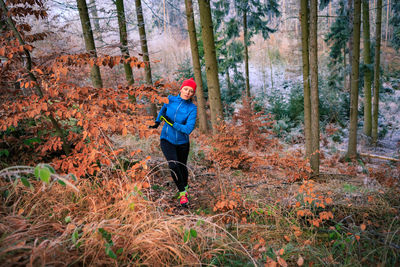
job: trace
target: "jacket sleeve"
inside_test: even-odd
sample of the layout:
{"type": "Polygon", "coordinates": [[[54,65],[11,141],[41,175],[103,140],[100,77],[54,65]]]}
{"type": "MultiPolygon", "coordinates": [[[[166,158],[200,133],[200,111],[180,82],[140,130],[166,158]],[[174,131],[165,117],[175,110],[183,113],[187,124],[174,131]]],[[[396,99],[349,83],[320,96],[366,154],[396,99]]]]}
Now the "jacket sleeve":
{"type": "Polygon", "coordinates": [[[175,122],[172,127],[179,131],[189,135],[194,129],[195,127],[197,112],[197,107],[195,106],[189,114],[186,124],[182,124],[175,122]]]}
{"type": "Polygon", "coordinates": [[[160,118],[161,116],[165,116],[167,107],[166,105],[168,104],[164,104],[158,114],[157,119],[156,117],[156,122],[161,122],[160,118]]]}
{"type": "MultiPolygon", "coordinates": [[[[160,117],[162,116],[166,116],[167,104],[164,104],[158,114],[157,119],[156,117],[156,122],[160,122],[161,123],[160,117]]],[[[169,102],[171,99],[171,95],[169,95],[168,98],[169,102]]]]}

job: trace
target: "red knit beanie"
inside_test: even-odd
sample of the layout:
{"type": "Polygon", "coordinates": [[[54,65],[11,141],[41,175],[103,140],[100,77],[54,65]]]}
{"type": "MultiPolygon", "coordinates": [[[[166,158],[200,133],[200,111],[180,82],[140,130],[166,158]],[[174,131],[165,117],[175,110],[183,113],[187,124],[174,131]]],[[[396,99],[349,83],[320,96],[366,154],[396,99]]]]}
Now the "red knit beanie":
{"type": "Polygon", "coordinates": [[[189,78],[191,79],[184,80],[180,88],[180,91],[184,86],[188,86],[192,88],[193,88],[194,92],[195,93],[197,85],[196,84],[196,83],[193,78],[189,78]]]}

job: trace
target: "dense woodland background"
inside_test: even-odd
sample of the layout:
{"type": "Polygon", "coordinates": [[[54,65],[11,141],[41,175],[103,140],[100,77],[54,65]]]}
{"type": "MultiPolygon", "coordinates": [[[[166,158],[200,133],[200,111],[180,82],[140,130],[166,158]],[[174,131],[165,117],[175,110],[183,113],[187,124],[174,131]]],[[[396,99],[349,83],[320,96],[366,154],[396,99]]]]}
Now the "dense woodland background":
{"type": "Polygon", "coordinates": [[[228,1],[78,0],[74,1],[0,0],[0,194],[0,263],[4,266],[27,265],[117,265],[312,266],[394,266],[399,264],[400,238],[399,234],[400,120],[400,2],[393,0],[232,0],[228,1]],[[159,130],[148,130],[168,94],[178,94],[181,81],[194,76],[198,86],[194,100],[198,108],[198,124],[191,136],[189,209],[179,208],[168,167],[159,148],[159,130]]]}

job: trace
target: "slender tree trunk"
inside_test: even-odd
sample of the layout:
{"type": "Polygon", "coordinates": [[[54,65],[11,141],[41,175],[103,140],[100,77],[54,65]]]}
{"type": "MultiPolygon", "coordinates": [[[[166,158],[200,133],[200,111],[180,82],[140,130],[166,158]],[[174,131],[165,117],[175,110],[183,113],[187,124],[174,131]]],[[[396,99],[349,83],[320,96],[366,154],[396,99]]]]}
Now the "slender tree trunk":
{"type": "Polygon", "coordinates": [[[386,11],[386,18],[385,35],[385,47],[387,47],[388,39],[389,24],[389,20],[390,6],[390,0],[387,0],[386,11]]]}
{"type": "MultiPolygon", "coordinates": [[[[30,80],[34,82],[34,86],[36,91],[40,98],[43,98],[44,96],[43,92],[36,78],[36,77],[32,71],[32,61],[30,52],[24,48],[24,52],[25,56],[21,58],[25,59],[25,63],[24,65],[28,74],[30,80]]],[[[3,13],[9,28],[13,33],[15,37],[19,42],[20,45],[24,46],[26,44],[17,28],[16,27],[12,19],[9,15],[9,12],[5,3],[4,0],[0,0],[0,4],[2,12],[3,13]]],[[[63,150],[66,155],[70,154],[71,149],[65,134],[64,131],[59,123],[54,117],[51,111],[48,118],[49,118],[57,134],[62,140],[62,146],[63,150]]]]}
{"type": "Polygon", "coordinates": [[[273,73],[272,56],[272,54],[269,48],[268,49],[269,62],[270,72],[270,78],[271,88],[271,92],[274,88],[274,84],[273,73]]]}
{"type": "Polygon", "coordinates": [[[310,96],[309,63],[309,49],[308,51],[309,44],[308,40],[309,36],[309,31],[308,27],[309,23],[309,14],[308,0],[301,0],[300,7],[301,36],[302,46],[302,60],[303,80],[304,102],[304,123],[305,143],[306,157],[310,159],[312,149],[311,138],[311,101],[310,96]]]}
{"type": "Polygon", "coordinates": [[[251,96],[250,92],[249,75],[249,62],[248,49],[247,23],[247,12],[245,8],[243,11],[243,25],[244,43],[244,52],[245,70],[246,88],[246,96],[249,97],[251,96]]]}
{"type": "Polygon", "coordinates": [[[232,94],[233,96],[231,83],[230,78],[229,69],[227,69],[226,72],[227,90],[228,88],[228,96],[232,96],[232,94]]]}
{"type": "MultiPolygon", "coordinates": [[[[139,31],[141,46],[142,53],[143,55],[143,61],[145,64],[145,78],[146,82],[149,86],[153,84],[152,79],[151,68],[148,49],[147,42],[145,27],[145,23],[144,21],[141,0],[135,0],[137,18],[139,31]]],[[[150,106],[150,110],[151,114],[155,119],[157,116],[157,109],[155,104],[151,102],[150,106]]]]}
{"type": "Polygon", "coordinates": [[[363,41],[364,47],[363,52],[364,64],[368,66],[365,68],[364,79],[364,135],[371,136],[372,123],[371,94],[371,79],[372,74],[370,68],[371,61],[370,44],[370,39],[369,4],[369,0],[363,0],[362,7],[363,5],[363,41]]]}
{"type": "Polygon", "coordinates": [[[357,155],[357,129],[358,107],[358,97],[359,75],[360,46],[360,34],[361,12],[361,0],[354,0],[354,16],[353,39],[353,53],[351,65],[352,66],[351,83],[350,108],[350,114],[349,137],[349,141],[348,146],[347,157],[351,158],[355,158],[357,155]]]}
{"type": "MultiPolygon", "coordinates": [[[[86,49],[90,56],[97,59],[97,55],[94,40],[87,7],[86,0],[77,0],[77,4],[79,12],[82,28],[86,49]]],[[[99,66],[95,65],[91,68],[91,77],[92,83],[95,88],[99,88],[103,87],[100,71],[99,66]]]]}
{"type": "Polygon", "coordinates": [[[353,26],[354,28],[353,21],[353,0],[348,0],[348,18],[350,27],[349,28],[349,32],[348,51],[349,65],[350,63],[350,69],[348,73],[348,81],[346,84],[346,86],[349,92],[351,91],[351,86],[352,76],[351,78],[352,73],[351,66],[353,50],[353,26]]]}
{"type": "Polygon", "coordinates": [[[376,24],[376,42],[375,51],[374,74],[374,87],[373,108],[372,131],[372,138],[374,143],[376,143],[378,138],[378,125],[379,103],[380,80],[380,61],[381,39],[381,34],[382,12],[382,0],[377,1],[376,24]]]}
{"type": "Polygon", "coordinates": [[[193,66],[194,71],[195,79],[197,86],[196,95],[198,104],[198,108],[199,128],[202,133],[207,133],[208,131],[207,118],[205,104],[205,100],[203,90],[202,78],[201,73],[201,67],[199,57],[199,53],[195,25],[193,11],[193,7],[192,0],[185,0],[186,16],[187,18],[188,30],[190,41],[191,50],[193,66]]]}
{"type": "Polygon", "coordinates": [[[311,136],[312,152],[310,161],[313,174],[318,175],[319,173],[319,159],[320,151],[319,153],[320,146],[319,142],[320,138],[319,119],[319,102],[318,79],[318,52],[317,31],[318,19],[317,15],[318,5],[318,0],[311,0],[310,3],[310,79],[311,115],[311,136]]]}
{"type": "Polygon", "coordinates": [[[214,38],[212,17],[211,16],[210,0],[198,0],[200,13],[200,18],[202,30],[202,36],[204,49],[204,53],[206,68],[206,73],[208,86],[211,115],[211,119],[213,134],[217,133],[217,129],[216,126],[219,122],[219,120],[223,120],[223,112],[221,98],[219,81],[218,76],[218,67],[216,57],[216,52],[214,38]]]}
{"type": "Polygon", "coordinates": [[[166,9],[165,0],[163,0],[163,21],[164,19],[163,23],[164,29],[164,35],[166,32],[166,27],[167,25],[166,22],[167,24],[166,19],[167,19],[166,16],[166,9]]]}
{"type": "MultiPolygon", "coordinates": [[[[130,57],[129,53],[128,44],[128,39],[127,32],[126,23],[123,0],[116,0],[115,3],[116,4],[118,21],[120,38],[120,47],[121,53],[122,55],[125,59],[130,57]]],[[[131,66],[127,63],[124,63],[124,66],[125,74],[128,85],[132,85],[134,83],[134,79],[132,70],[131,66]]]]}
{"type": "Polygon", "coordinates": [[[89,10],[90,10],[92,16],[92,20],[94,25],[95,31],[96,40],[100,41],[102,44],[103,42],[101,30],[100,24],[99,22],[97,9],[95,0],[90,0],[90,6],[89,10]]]}

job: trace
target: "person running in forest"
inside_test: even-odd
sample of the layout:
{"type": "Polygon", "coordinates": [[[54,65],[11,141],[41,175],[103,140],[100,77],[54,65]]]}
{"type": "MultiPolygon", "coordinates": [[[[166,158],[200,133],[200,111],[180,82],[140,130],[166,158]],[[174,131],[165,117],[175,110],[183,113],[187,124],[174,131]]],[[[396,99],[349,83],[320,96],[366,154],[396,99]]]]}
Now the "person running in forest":
{"type": "Polygon", "coordinates": [[[169,167],[171,171],[171,175],[179,191],[180,204],[184,207],[188,205],[188,170],[186,165],[188,157],[190,145],[189,142],[189,135],[194,130],[197,113],[197,106],[192,102],[192,98],[195,93],[197,85],[192,77],[191,79],[184,80],[180,88],[180,92],[178,96],[168,95],[169,103],[163,105],[155,121],[155,124],[148,127],[154,129],[158,127],[163,120],[165,123],[162,129],[160,140],[161,149],[168,162],[169,167]]]}

